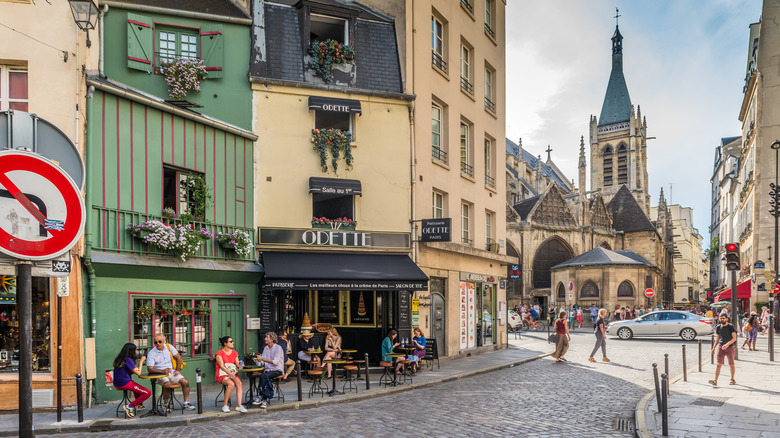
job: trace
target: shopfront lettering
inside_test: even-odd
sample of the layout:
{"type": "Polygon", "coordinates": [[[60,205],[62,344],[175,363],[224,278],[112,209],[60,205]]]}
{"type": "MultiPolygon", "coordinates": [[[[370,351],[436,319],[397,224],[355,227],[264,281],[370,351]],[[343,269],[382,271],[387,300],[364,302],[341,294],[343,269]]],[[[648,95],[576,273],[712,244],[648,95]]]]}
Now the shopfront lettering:
{"type": "Polygon", "coordinates": [[[348,195],[352,195],[354,194],[354,190],[352,188],[330,187],[323,186],[320,191],[321,193],[334,194],[348,195]]]}
{"type": "Polygon", "coordinates": [[[350,107],[346,105],[324,104],[322,106],[322,110],[327,111],[345,112],[349,112],[350,111],[350,107]]]}
{"type": "Polygon", "coordinates": [[[426,242],[434,242],[438,241],[447,242],[451,241],[451,218],[441,218],[437,219],[423,219],[421,225],[421,241],[426,242]]]}
{"type": "Polygon", "coordinates": [[[353,246],[364,247],[368,247],[372,246],[372,238],[371,233],[343,231],[334,230],[332,231],[323,231],[307,230],[302,235],[302,240],[304,244],[309,245],[353,246]]]}

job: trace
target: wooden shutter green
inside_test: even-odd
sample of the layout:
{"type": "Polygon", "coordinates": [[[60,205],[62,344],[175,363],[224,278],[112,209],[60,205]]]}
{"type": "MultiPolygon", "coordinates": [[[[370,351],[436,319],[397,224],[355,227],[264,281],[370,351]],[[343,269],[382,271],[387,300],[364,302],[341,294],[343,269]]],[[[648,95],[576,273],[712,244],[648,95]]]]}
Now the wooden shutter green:
{"type": "Polygon", "coordinates": [[[143,71],[151,74],[153,70],[153,35],[152,22],[148,17],[132,13],[128,13],[127,24],[127,33],[128,67],[134,69],[143,71]]]}
{"type": "Polygon", "coordinates": [[[201,28],[200,38],[201,42],[201,55],[208,73],[206,79],[219,78],[223,78],[223,72],[224,58],[222,25],[208,25],[201,28]]]}

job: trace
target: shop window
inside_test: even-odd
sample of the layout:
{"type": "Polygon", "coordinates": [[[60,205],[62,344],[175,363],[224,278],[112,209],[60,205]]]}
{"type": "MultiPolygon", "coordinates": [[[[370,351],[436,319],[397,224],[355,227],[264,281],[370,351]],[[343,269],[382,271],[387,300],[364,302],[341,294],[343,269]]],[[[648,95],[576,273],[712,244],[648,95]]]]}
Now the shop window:
{"type": "Polygon", "coordinates": [[[9,109],[23,111],[27,112],[29,107],[28,94],[28,74],[25,68],[16,66],[0,65],[0,111],[4,111],[9,109]]]}
{"type": "MultiPolygon", "coordinates": [[[[20,328],[19,313],[16,301],[16,289],[17,281],[15,276],[0,275],[0,331],[2,335],[0,339],[0,373],[18,373],[20,360],[19,351],[19,332],[20,328]]],[[[33,353],[32,364],[33,372],[46,373],[51,372],[51,331],[49,279],[42,277],[32,277],[32,349],[33,353]]]]}
{"type": "Polygon", "coordinates": [[[580,291],[580,298],[599,298],[599,290],[597,285],[591,281],[587,281],[582,287],[580,291]]]}
{"type": "Polygon", "coordinates": [[[634,289],[631,283],[627,281],[624,281],[619,285],[617,295],[619,297],[633,297],[634,295],[634,289]]]}
{"type": "Polygon", "coordinates": [[[201,173],[164,166],[163,171],[163,209],[170,208],[174,210],[177,215],[188,214],[201,219],[195,219],[201,221],[205,221],[205,217],[207,202],[211,197],[209,190],[205,183],[205,175],[201,173]]]}
{"type": "Polygon", "coordinates": [[[163,297],[157,298],[134,298],[131,317],[133,330],[132,335],[132,342],[144,353],[153,347],[153,337],[158,334],[164,335],[169,343],[175,347],[184,357],[193,357],[210,353],[211,339],[210,329],[211,325],[211,300],[178,296],[174,298],[163,297]]]}
{"type": "Polygon", "coordinates": [[[168,61],[180,57],[203,60],[208,72],[207,79],[223,77],[223,42],[221,25],[208,25],[200,28],[180,26],[160,25],[153,22],[149,17],[128,12],[127,21],[127,50],[128,68],[139,70],[149,73],[157,72],[160,62],[168,61]]]}
{"type": "Polygon", "coordinates": [[[324,217],[328,219],[345,218],[355,220],[354,213],[354,195],[337,195],[321,193],[313,193],[313,217],[320,218],[324,217]]]}

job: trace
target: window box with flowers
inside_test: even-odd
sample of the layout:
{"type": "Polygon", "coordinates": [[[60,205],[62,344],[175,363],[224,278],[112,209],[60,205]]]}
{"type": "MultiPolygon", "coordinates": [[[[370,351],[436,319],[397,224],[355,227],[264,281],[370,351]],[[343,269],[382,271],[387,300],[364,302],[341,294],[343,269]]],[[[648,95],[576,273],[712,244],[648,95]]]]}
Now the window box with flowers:
{"type": "Polygon", "coordinates": [[[200,92],[200,82],[206,77],[207,73],[206,67],[203,60],[184,57],[177,57],[170,60],[160,62],[159,72],[164,76],[169,89],[169,97],[172,99],[184,99],[190,91],[200,92]]]}
{"type": "Polygon", "coordinates": [[[333,76],[331,71],[333,64],[344,64],[354,60],[355,53],[353,49],[349,46],[332,39],[318,40],[313,41],[310,50],[312,58],[312,66],[322,77],[325,82],[329,83],[333,82],[333,76]]]}
{"type": "Polygon", "coordinates": [[[351,148],[352,136],[349,131],[343,131],[339,129],[327,128],[329,129],[312,129],[312,135],[313,149],[319,153],[322,172],[328,172],[328,154],[330,151],[331,157],[330,163],[334,174],[337,170],[340,156],[343,155],[347,170],[352,169],[354,157],[353,159],[351,148]]]}
{"type": "Polygon", "coordinates": [[[204,228],[196,229],[193,224],[165,224],[156,220],[151,220],[138,224],[129,224],[126,228],[132,236],[142,241],[148,245],[164,251],[169,251],[182,260],[185,261],[195,256],[200,249],[204,240],[209,239],[213,237],[209,231],[204,228]]]}
{"type": "Polygon", "coordinates": [[[217,240],[224,249],[232,250],[242,257],[246,257],[250,255],[254,246],[254,245],[248,233],[237,229],[234,233],[217,233],[215,240],[217,240]]]}
{"type": "Polygon", "coordinates": [[[330,219],[323,217],[318,218],[313,216],[311,223],[313,228],[335,229],[346,230],[355,230],[357,223],[356,221],[345,217],[341,218],[330,219]]]}

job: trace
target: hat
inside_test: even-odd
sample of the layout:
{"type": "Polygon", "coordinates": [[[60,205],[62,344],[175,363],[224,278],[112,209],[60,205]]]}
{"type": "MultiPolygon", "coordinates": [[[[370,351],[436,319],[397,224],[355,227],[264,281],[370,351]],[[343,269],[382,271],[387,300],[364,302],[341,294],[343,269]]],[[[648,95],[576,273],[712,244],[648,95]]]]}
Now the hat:
{"type": "Polygon", "coordinates": [[[755,311],[753,311],[749,314],[753,315],[757,315],[757,312],[755,311]]]}
{"type": "Polygon", "coordinates": [[[307,328],[308,329],[302,329],[301,334],[299,335],[304,336],[311,336],[313,335],[311,331],[307,328]]]}

